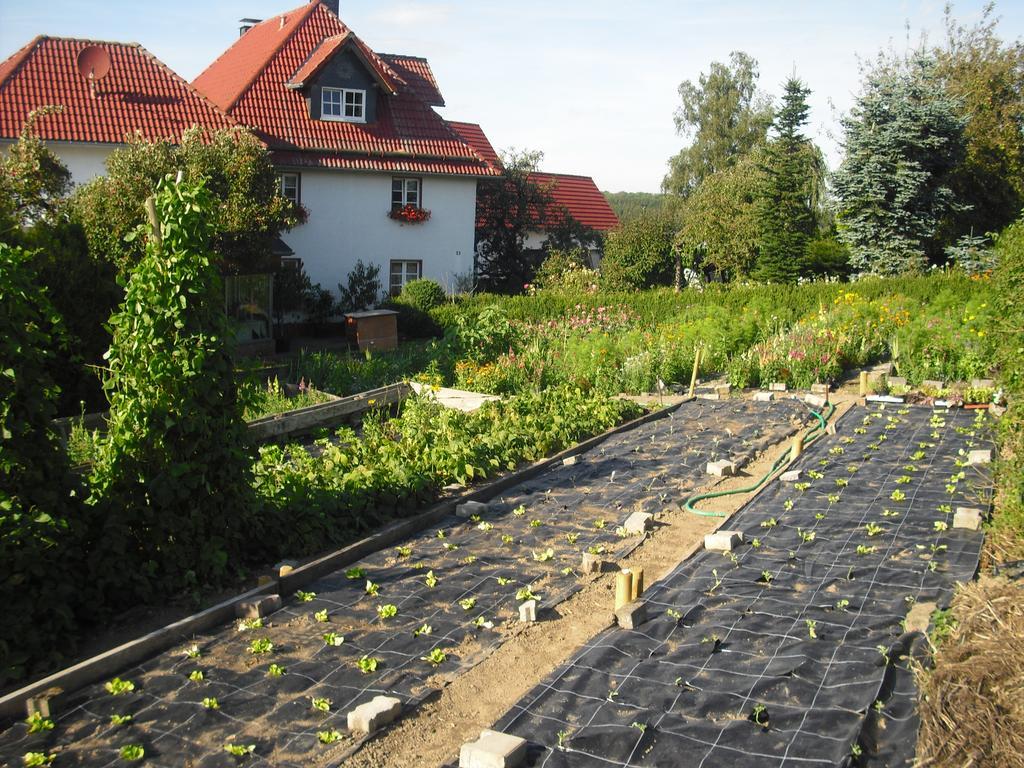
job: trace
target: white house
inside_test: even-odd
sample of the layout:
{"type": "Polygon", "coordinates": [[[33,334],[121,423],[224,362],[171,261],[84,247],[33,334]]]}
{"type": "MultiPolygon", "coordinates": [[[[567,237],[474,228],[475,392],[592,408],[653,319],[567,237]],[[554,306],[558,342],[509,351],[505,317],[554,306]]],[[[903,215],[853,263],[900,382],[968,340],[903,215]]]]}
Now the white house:
{"type": "Polygon", "coordinates": [[[246,20],[238,40],[193,81],[193,86],[237,122],[252,127],[267,144],[282,175],[282,192],[308,209],[309,221],[283,237],[314,282],[334,290],[358,260],[379,265],[386,292],[397,293],[408,280],[426,276],[450,287],[457,276],[472,272],[477,181],[500,173],[433,109],[445,105],[427,61],[417,57],[375,53],[338,18],[336,2],[317,0],[264,21],[246,20]]]}
{"type": "Polygon", "coordinates": [[[301,262],[313,281],[334,291],[358,260],[380,266],[384,290],[396,294],[408,280],[426,276],[450,287],[457,276],[472,273],[477,181],[501,173],[434,110],[445,105],[427,61],[417,57],[375,53],[337,17],[337,2],[313,1],[264,21],[245,20],[239,38],[190,85],[139,45],[39,36],[0,65],[0,147],[15,140],[31,110],[47,105],[62,105],[65,112],[40,120],[36,131],[71,170],[74,183],[82,183],[104,172],[104,160],[132,132],[149,139],[176,139],[191,125],[214,129],[243,125],[252,129],[266,144],[281,175],[282,193],[306,207],[308,222],[283,235],[294,266],[301,262]]]}

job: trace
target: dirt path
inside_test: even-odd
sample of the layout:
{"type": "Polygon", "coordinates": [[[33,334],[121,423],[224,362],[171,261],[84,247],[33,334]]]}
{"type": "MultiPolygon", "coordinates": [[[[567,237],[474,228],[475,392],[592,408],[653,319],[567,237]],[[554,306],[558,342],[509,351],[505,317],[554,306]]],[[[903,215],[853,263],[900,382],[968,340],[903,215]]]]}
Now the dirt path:
{"type": "MultiPolygon", "coordinates": [[[[441,693],[374,739],[342,764],[347,768],[420,768],[439,765],[456,757],[460,745],[477,737],[541,680],[573,654],[575,650],[613,623],[614,572],[591,577],[583,589],[556,607],[535,624],[515,624],[502,644],[492,655],[443,689],[441,693]]],[[[618,563],[618,567],[643,567],[647,583],[660,578],[702,545],[704,535],[721,526],[723,518],[695,516],[673,505],[657,515],[658,527],[627,557],[618,563]]],[[[729,490],[751,485],[791,446],[789,438],[761,453],[739,476],[710,483],[698,490],[729,490]]],[[[732,515],[756,494],[749,493],[707,501],[700,508],[732,515]]],[[[835,421],[852,406],[855,397],[837,396],[835,421]]]]}

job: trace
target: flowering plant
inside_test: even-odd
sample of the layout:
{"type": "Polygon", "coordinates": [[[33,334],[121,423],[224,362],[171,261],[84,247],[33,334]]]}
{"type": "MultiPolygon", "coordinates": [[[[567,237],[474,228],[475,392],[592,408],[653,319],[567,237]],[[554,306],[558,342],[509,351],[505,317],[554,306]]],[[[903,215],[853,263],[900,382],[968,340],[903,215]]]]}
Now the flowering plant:
{"type": "Polygon", "coordinates": [[[393,208],[388,212],[388,216],[394,220],[406,223],[418,223],[423,222],[429,219],[432,213],[429,210],[423,209],[411,204],[393,208]]]}

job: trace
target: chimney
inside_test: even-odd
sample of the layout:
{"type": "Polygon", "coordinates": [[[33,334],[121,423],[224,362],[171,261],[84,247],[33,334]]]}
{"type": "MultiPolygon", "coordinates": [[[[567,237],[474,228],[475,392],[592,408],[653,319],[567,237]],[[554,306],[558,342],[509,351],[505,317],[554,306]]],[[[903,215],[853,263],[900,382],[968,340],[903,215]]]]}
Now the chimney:
{"type": "Polygon", "coordinates": [[[335,16],[339,16],[340,0],[320,0],[323,5],[331,11],[335,16]]]}
{"type": "Polygon", "coordinates": [[[239,20],[240,25],[239,30],[239,35],[240,37],[256,25],[259,24],[263,20],[251,18],[244,18],[239,20]]]}

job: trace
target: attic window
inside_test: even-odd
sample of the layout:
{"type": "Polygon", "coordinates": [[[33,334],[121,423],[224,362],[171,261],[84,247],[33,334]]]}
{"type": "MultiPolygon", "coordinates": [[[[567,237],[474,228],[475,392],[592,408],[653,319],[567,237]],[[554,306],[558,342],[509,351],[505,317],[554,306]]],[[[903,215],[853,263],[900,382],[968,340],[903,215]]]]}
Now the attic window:
{"type": "Polygon", "coordinates": [[[321,112],[322,119],[326,120],[365,123],[366,90],[324,87],[322,91],[321,112]]]}

